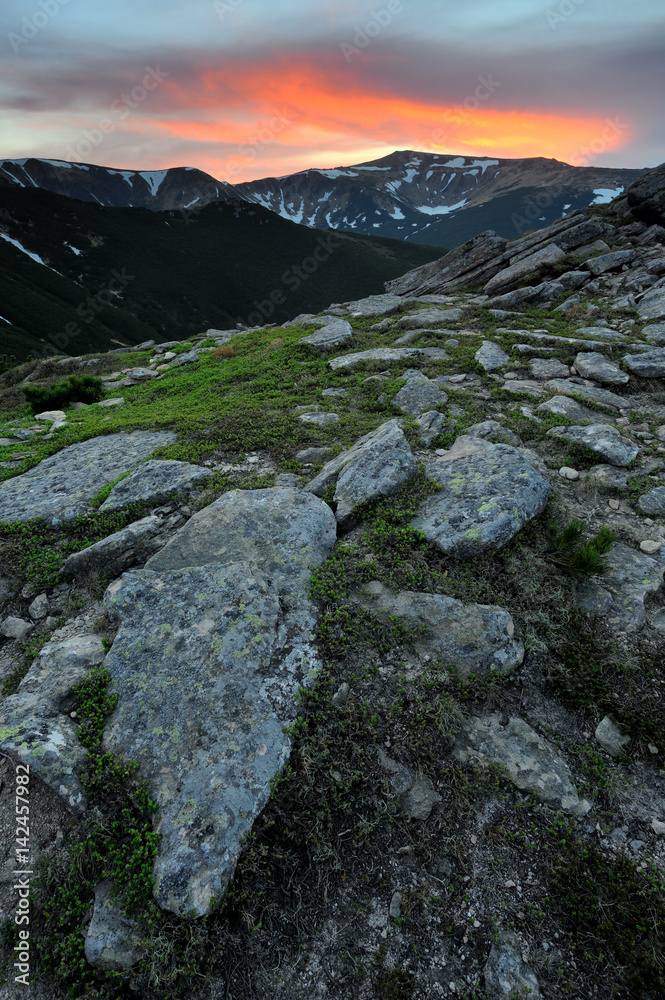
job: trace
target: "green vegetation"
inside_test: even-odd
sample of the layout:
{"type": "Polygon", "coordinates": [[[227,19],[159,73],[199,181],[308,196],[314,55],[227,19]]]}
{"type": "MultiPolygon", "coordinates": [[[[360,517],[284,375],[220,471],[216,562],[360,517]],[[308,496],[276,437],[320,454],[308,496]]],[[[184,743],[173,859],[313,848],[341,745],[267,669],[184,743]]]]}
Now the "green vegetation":
{"type": "Polygon", "coordinates": [[[601,556],[608,552],[617,534],[603,526],[597,534],[587,542],[580,542],[587,527],[580,519],[572,518],[562,530],[553,521],[547,524],[553,535],[552,552],[548,557],[550,561],[557,564],[567,573],[574,575],[591,575],[604,572],[606,568],[606,563],[601,556]]]}
{"type": "Polygon", "coordinates": [[[73,402],[80,402],[89,404],[101,400],[103,396],[102,379],[91,375],[74,376],[50,386],[26,386],[23,391],[34,414],[51,409],[62,409],[68,406],[73,402]]]}

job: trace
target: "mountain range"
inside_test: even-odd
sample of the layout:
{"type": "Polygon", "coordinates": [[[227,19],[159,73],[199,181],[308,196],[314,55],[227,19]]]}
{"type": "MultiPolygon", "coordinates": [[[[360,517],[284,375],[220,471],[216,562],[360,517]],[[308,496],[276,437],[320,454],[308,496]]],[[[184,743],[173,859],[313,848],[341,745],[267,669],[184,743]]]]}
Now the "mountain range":
{"type": "Polygon", "coordinates": [[[572,165],[541,157],[516,159],[463,156],[404,150],[368,162],[331,169],[314,168],[279,177],[270,177],[231,185],[194,168],[180,167],[154,171],[119,170],[88,164],[31,158],[0,161],[0,186],[38,188],[106,206],[175,210],[190,215],[212,201],[235,199],[263,206],[284,218],[311,228],[343,230],[450,248],[489,228],[510,239],[528,230],[542,228],[564,214],[616,198],[646,170],[572,165]]]}

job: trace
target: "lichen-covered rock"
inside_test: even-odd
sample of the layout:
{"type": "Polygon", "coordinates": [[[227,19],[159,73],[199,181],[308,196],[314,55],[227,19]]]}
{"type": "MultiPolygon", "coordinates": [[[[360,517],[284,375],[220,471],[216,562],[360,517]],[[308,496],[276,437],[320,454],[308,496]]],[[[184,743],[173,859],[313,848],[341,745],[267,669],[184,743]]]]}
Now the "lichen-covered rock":
{"type": "Polygon", "coordinates": [[[447,323],[459,321],[463,315],[463,310],[459,308],[450,308],[446,309],[434,308],[427,308],[423,309],[419,309],[404,315],[399,318],[399,323],[402,328],[416,328],[438,323],[447,323]]]}
{"type": "Polygon", "coordinates": [[[658,346],[665,345],[665,322],[651,324],[643,328],[642,333],[646,340],[651,344],[658,346]]]}
{"type": "Polygon", "coordinates": [[[632,373],[641,377],[665,377],[665,348],[654,347],[639,354],[626,355],[623,360],[626,365],[632,373]]]}
{"type": "Polygon", "coordinates": [[[625,264],[631,263],[636,258],[636,253],[633,249],[610,252],[588,260],[583,265],[592,275],[597,276],[603,274],[608,271],[617,270],[625,264]]]}
{"type": "Polygon", "coordinates": [[[613,757],[618,757],[624,752],[624,748],[630,743],[630,736],[622,734],[621,730],[611,718],[610,716],[605,716],[597,726],[594,735],[599,744],[613,757]]]}
{"type": "Polygon", "coordinates": [[[436,410],[432,410],[424,413],[417,417],[415,421],[420,430],[420,442],[425,448],[429,448],[436,437],[442,433],[444,422],[444,416],[436,410]]]}
{"type": "Polygon", "coordinates": [[[484,340],[481,346],[475,353],[475,360],[481,364],[485,371],[494,371],[509,364],[510,358],[506,353],[499,345],[492,341],[484,340]]]}
{"type": "Polygon", "coordinates": [[[124,971],[132,967],[141,957],[136,931],[135,921],[123,915],[120,904],[112,900],[113,884],[108,878],[95,887],[95,899],[92,919],[88,927],[84,947],[86,958],[90,965],[104,971],[124,971]]]}
{"type": "Polygon", "coordinates": [[[142,462],[158,447],[176,442],[176,434],[164,431],[135,431],[131,433],[122,432],[95,438],[69,446],[42,461],[28,472],[0,483],[0,521],[21,522],[44,517],[52,526],[73,520],[91,510],[90,502],[103,486],[110,483],[142,462]]]}
{"type": "Polygon", "coordinates": [[[656,592],[662,587],[665,570],[665,548],[652,555],[648,555],[621,542],[615,541],[604,558],[607,566],[605,573],[578,581],[575,590],[575,600],[581,608],[604,619],[608,624],[632,632],[643,624],[645,617],[645,600],[648,595],[656,592]]]}
{"type": "Polygon", "coordinates": [[[211,475],[210,471],[199,466],[175,460],[150,460],[145,462],[114,486],[100,508],[102,512],[121,510],[130,504],[142,501],[148,502],[166,498],[173,494],[184,493],[190,491],[198,486],[211,475]]]}
{"type": "Polygon", "coordinates": [[[331,508],[309,492],[291,487],[276,488],[250,491],[232,490],[193,516],[146,565],[147,569],[162,571],[204,565],[210,562],[234,563],[247,562],[272,579],[279,581],[282,588],[303,593],[312,571],[326,558],[336,539],[336,524],[331,508]]]}
{"type": "Polygon", "coordinates": [[[420,654],[443,660],[445,666],[457,668],[461,677],[492,672],[507,674],[524,659],[524,648],[522,642],[514,638],[514,624],[508,612],[495,605],[464,604],[459,600],[443,595],[403,591],[395,594],[391,589],[374,580],[365,586],[357,598],[367,609],[380,617],[397,616],[410,628],[426,628],[429,635],[416,641],[415,648],[420,654]]]}
{"type": "Polygon", "coordinates": [[[649,291],[642,297],[637,305],[637,311],[641,319],[652,320],[660,320],[665,318],[665,288],[659,287],[649,291]]]}
{"type": "MultiPolygon", "coordinates": [[[[579,423],[581,421],[597,422],[599,417],[599,413],[579,403],[574,399],[570,397],[560,395],[556,395],[539,405],[536,409],[537,412],[553,413],[559,415],[564,416],[579,423]]],[[[607,420],[606,414],[602,416],[607,420]]]]}
{"type": "Polygon", "coordinates": [[[653,515],[660,516],[665,515],[665,487],[661,486],[653,489],[638,498],[637,504],[641,512],[649,516],[653,515]]]}
{"type": "Polygon", "coordinates": [[[333,370],[353,367],[357,364],[372,362],[389,363],[395,363],[420,359],[441,360],[448,360],[449,356],[446,351],[440,348],[429,348],[408,347],[404,348],[378,348],[346,355],[330,360],[327,365],[333,370]]]}
{"type": "MultiPolygon", "coordinates": [[[[158,806],[154,824],[161,836],[159,855],[155,865],[155,896],[159,905],[178,914],[204,915],[223,895],[240,853],[242,839],[269,798],[271,781],[280,772],[289,755],[290,737],[282,728],[296,717],[298,688],[310,685],[321,666],[311,642],[315,619],[314,607],[299,593],[304,552],[296,552],[297,566],[271,579],[256,570],[256,562],[211,563],[183,569],[130,571],[108,588],[104,598],[110,615],[120,626],[105,664],[112,678],[111,690],[118,694],[118,705],[106,724],[104,749],[139,762],[141,775],[149,781],[150,794],[158,806]]],[[[276,545],[262,560],[267,569],[286,553],[276,545]]],[[[260,554],[261,540],[256,538],[252,555],[260,554]]],[[[241,548],[231,536],[230,548],[241,548]]]]}
{"type": "Polygon", "coordinates": [[[354,507],[360,503],[379,496],[390,496],[416,472],[416,463],[410,448],[397,420],[393,419],[358,440],[351,448],[337,456],[325,465],[321,472],[304,488],[320,497],[336,481],[336,487],[333,499],[335,506],[335,517],[342,528],[349,525],[354,507]]]}
{"type": "Polygon", "coordinates": [[[108,577],[115,577],[133,565],[141,565],[164,545],[179,523],[181,519],[177,514],[166,518],[152,515],[135,522],[86,548],[69,556],[63,564],[63,574],[79,578],[89,573],[102,573],[108,577]]]}
{"type": "Polygon", "coordinates": [[[455,756],[462,761],[469,761],[475,754],[505,766],[510,778],[519,790],[535,793],[538,799],[572,815],[585,815],[591,807],[588,801],[579,799],[577,792],[568,775],[566,764],[554,751],[549,743],[520,718],[510,718],[507,727],[501,724],[500,716],[496,715],[483,718],[472,718],[463,725],[456,745],[455,756]]]}
{"type": "Polygon", "coordinates": [[[559,426],[551,428],[547,433],[548,436],[564,440],[588,450],[605,458],[610,464],[622,467],[629,465],[639,452],[639,448],[629,439],[622,437],[618,429],[613,425],[597,423],[585,426],[571,425],[563,427],[559,426]]]}
{"type": "Polygon", "coordinates": [[[630,400],[604,389],[598,388],[590,383],[556,378],[545,383],[545,389],[553,393],[573,397],[580,397],[584,402],[597,403],[614,410],[627,409],[633,408],[630,400]]]}
{"type": "Polygon", "coordinates": [[[520,447],[523,444],[519,437],[496,420],[486,420],[467,427],[464,432],[466,436],[481,438],[495,444],[501,443],[516,447],[520,447]]]}
{"type": "Polygon", "coordinates": [[[489,295],[508,292],[517,287],[526,276],[536,271],[545,264],[552,263],[566,255],[554,242],[537,250],[532,254],[505,268],[489,280],[484,287],[484,292],[489,295]]]}
{"type": "Polygon", "coordinates": [[[342,346],[352,339],[353,333],[352,327],[346,320],[339,318],[331,318],[328,323],[315,332],[301,339],[299,343],[307,344],[320,353],[342,346]]]}
{"type": "Polygon", "coordinates": [[[529,361],[529,367],[534,378],[545,380],[560,377],[566,378],[570,373],[569,368],[556,358],[534,358],[529,361]]]}
{"type": "Polygon", "coordinates": [[[498,550],[507,544],[521,528],[543,508],[551,489],[549,481],[537,467],[539,460],[533,453],[507,445],[489,443],[482,438],[459,436],[446,455],[427,461],[426,466],[427,475],[442,485],[444,490],[424,500],[417,516],[410,521],[413,527],[423,531],[427,540],[435,544],[443,551],[460,558],[471,557],[489,549],[498,550]]]}
{"type": "Polygon", "coordinates": [[[610,359],[598,352],[579,352],[575,358],[574,365],[580,375],[597,382],[612,385],[622,385],[628,383],[630,377],[624,372],[610,359]]]}
{"type": "Polygon", "coordinates": [[[646,222],[665,225],[665,164],[662,164],[644,174],[631,184],[626,191],[626,199],[634,215],[646,222]]]}
{"type": "Polygon", "coordinates": [[[392,399],[392,404],[400,409],[405,413],[416,416],[435,407],[445,404],[448,399],[447,394],[440,389],[436,383],[425,376],[421,371],[409,369],[403,374],[407,381],[392,399]]]}

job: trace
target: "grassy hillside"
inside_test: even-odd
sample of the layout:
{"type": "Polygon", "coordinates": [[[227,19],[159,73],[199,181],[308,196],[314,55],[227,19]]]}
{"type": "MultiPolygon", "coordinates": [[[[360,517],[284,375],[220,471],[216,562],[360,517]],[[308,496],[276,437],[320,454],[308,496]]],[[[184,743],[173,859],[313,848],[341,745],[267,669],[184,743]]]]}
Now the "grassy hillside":
{"type": "Polygon", "coordinates": [[[108,208],[69,199],[42,190],[2,189],[0,193],[0,230],[45,262],[40,264],[5,239],[0,240],[0,318],[0,352],[21,359],[60,351],[74,355],[154,339],[160,341],[182,338],[210,327],[222,328],[284,321],[303,311],[318,311],[331,303],[382,291],[384,282],[445,253],[443,248],[408,246],[397,240],[309,229],[283,219],[261,207],[232,202],[210,204],[197,213],[108,208]]]}

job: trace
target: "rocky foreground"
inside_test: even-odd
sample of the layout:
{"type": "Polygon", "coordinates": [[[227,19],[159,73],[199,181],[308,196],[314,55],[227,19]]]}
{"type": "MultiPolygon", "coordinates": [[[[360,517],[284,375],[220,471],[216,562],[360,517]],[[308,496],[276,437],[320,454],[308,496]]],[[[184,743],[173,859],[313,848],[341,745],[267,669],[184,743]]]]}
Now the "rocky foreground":
{"type": "MultiPolygon", "coordinates": [[[[196,342],[162,344],[123,370],[122,353],[62,363],[103,374],[107,399],[29,418],[15,386],[52,382],[58,365],[42,361],[10,383],[0,441],[6,478],[0,485],[0,517],[5,556],[48,531],[55,540],[57,585],[40,591],[19,562],[3,567],[0,729],[5,802],[1,896],[4,946],[13,946],[13,764],[29,764],[32,777],[32,865],[47,878],[34,892],[35,975],[30,996],[304,997],[649,998],[665,997],[665,780],[662,686],[665,640],[665,167],[645,175],[618,201],[508,242],[489,232],[389,284],[384,295],[333,305],[320,316],[300,315],[280,328],[208,332],[196,342]],[[297,367],[298,402],[290,412],[295,442],[247,453],[224,445],[232,420],[210,412],[217,445],[187,461],[167,455],[187,437],[182,422],[154,423],[160,397],[217,360],[232,372],[229,391],[268,361],[271,348],[297,367]],[[66,850],[121,806],[90,774],[93,763],[107,776],[109,758],[137,764],[152,804],[140,877],[88,857],[72,876],[66,850]],[[59,926],[47,906],[60,878],[73,889],[59,926]],[[98,526],[99,538],[67,543],[81,524],[98,526]],[[604,537],[603,565],[589,560],[588,545],[604,537]],[[90,678],[103,680],[91,710],[90,678]],[[557,543],[573,517],[583,526],[557,543]]],[[[22,996],[10,970],[0,996],[22,996]]],[[[106,846],[121,853],[121,827],[106,846]]]]}

